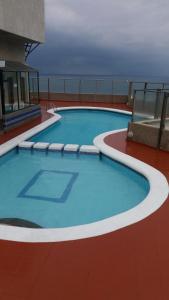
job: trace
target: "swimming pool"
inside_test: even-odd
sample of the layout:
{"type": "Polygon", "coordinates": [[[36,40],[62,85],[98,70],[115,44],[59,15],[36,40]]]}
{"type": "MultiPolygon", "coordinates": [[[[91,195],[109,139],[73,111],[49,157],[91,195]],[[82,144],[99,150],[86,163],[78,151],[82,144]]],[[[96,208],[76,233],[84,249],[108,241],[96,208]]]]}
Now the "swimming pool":
{"type": "MultiPolygon", "coordinates": [[[[0,178],[2,185],[2,190],[0,200],[0,239],[28,242],[51,242],[73,240],[101,235],[127,226],[135,223],[145,218],[158,209],[164,202],[168,195],[168,184],[166,178],[157,170],[152,167],[105,144],[105,137],[112,134],[125,130],[119,129],[100,134],[99,136],[90,136],[90,139],[99,150],[101,155],[82,154],[78,152],[72,154],[64,153],[65,150],[52,152],[48,149],[49,145],[45,144],[48,148],[43,152],[34,149],[24,150],[17,150],[16,146],[22,142],[35,137],[39,134],[47,132],[51,126],[60,120],[59,109],[55,114],[53,109],[49,111],[53,117],[0,146],[0,178]],[[16,224],[13,220],[18,220],[25,224],[25,228],[16,227],[16,224]],[[11,224],[11,221],[15,226],[7,226],[3,224],[11,224]]],[[[118,112],[110,109],[111,114],[118,112]]],[[[82,136],[83,131],[80,131],[82,136]]]]}
{"type": "Polygon", "coordinates": [[[95,137],[101,133],[109,131],[118,129],[127,128],[128,123],[131,119],[131,115],[106,110],[90,109],[68,109],[66,110],[58,110],[56,111],[62,118],[58,121],[46,129],[31,138],[30,140],[36,142],[60,143],[75,144],[80,144],[78,145],[87,144],[92,144],[95,137]]]}
{"type": "Polygon", "coordinates": [[[1,187],[0,208],[0,218],[13,218],[22,219],[36,224],[44,228],[57,228],[68,227],[92,223],[108,218],[128,210],[137,205],[145,198],[149,191],[149,183],[143,176],[128,168],[110,159],[103,155],[101,158],[97,155],[88,155],[62,154],[50,152],[28,151],[19,150],[19,154],[15,151],[2,158],[0,162],[0,182],[4,182],[1,187]]]}

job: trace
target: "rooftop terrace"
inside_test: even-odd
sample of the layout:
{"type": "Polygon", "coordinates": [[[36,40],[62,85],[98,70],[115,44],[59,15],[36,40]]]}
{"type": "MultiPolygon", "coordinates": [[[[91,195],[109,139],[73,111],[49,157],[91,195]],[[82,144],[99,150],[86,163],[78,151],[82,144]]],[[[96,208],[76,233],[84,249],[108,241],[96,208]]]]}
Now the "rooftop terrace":
{"type": "MultiPolygon", "coordinates": [[[[2,299],[8,300],[13,299],[21,300],[47,299],[45,298],[56,299],[103,299],[110,300],[115,299],[120,300],[125,299],[136,300],[148,299],[158,300],[169,298],[168,274],[169,264],[169,251],[168,232],[169,220],[168,216],[169,212],[169,206],[167,200],[164,205],[155,213],[149,217],[138,223],[128,227],[100,237],[68,242],[37,244],[20,243],[5,241],[0,241],[0,255],[1,261],[0,278],[1,282],[0,289],[0,295],[2,299]]],[[[126,133],[119,133],[108,137],[105,142],[109,145],[123,152],[133,156],[157,168],[166,176],[169,182],[169,153],[136,143],[132,142],[126,141],[126,133]]],[[[53,104],[42,100],[42,119],[38,118],[31,123],[2,135],[0,138],[1,143],[6,140],[50,117],[45,108],[53,104]]],[[[76,102],[67,103],[57,102],[57,106],[77,105],[76,102]]],[[[107,107],[124,108],[126,104],[120,105],[106,104],[107,107]]],[[[96,105],[96,103],[87,103],[87,105],[96,105]]]]}

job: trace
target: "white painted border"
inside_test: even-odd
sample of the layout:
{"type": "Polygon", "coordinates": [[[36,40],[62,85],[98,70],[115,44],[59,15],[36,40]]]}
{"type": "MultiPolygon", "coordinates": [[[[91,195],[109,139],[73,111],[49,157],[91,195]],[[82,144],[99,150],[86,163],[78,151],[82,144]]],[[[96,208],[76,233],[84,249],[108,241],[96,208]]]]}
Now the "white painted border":
{"type": "MultiPolygon", "coordinates": [[[[132,113],[128,111],[124,110],[116,109],[101,107],[96,107],[92,106],[94,107],[88,106],[74,106],[70,107],[61,107],[55,108],[55,112],[57,112],[67,110],[82,109],[97,110],[115,112],[128,115],[132,115],[132,113]]],[[[53,112],[53,108],[52,110],[47,111],[49,112],[53,112]]]]}
{"type": "Polygon", "coordinates": [[[61,115],[57,114],[56,112],[63,110],[82,109],[91,109],[103,110],[108,111],[121,113],[129,115],[132,113],[124,110],[113,109],[105,108],[101,108],[84,106],[80,107],[78,106],[76,107],[67,107],[53,108],[48,110],[48,113],[52,114],[53,116],[49,119],[25,132],[10,140],[1,145],[0,146],[0,157],[7,153],[8,152],[13,149],[20,143],[31,138],[33,136],[45,129],[47,128],[58,121],[62,118],[61,115]]]}
{"type": "Polygon", "coordinates": [[[25,132],[10,140],[1,145],[0,146],[0,157],[7,153],[8,152],[13,149],[22,142],[26,140],[31,138],[31,137],[45,129],[61,119],[61,117],[59,114],[55,114],[54,112],[50,110],[50,113],[54,116],[49,119],[25,132]]]}
{"type": "MultiPolygon", "coordinates": [[[[169,189],[167,180],[163,174],[154,168],[132,157],[120,152],[105,144],[104,139],[108,134],[120,132],[127,129],[122,130],[118,130],[105,133],[98,136],[94,139],[94,143],[102,153],[131,168],[145,176],[148,180],[150,184],[150,191],[146,198],[137,206],[127,211],[112,217],[93,223],[83,225],[64,228],[44,229],[34,229],[14,227],[12,226],[0,225],[0,239],[24,242],[56,242],[81,239],[97,236],[108,233],[135,223],[145,218],[154,212],[163,204],[167,197],[169,189]]],[[[54,113],[53,109],[48,111],[55,116],[43,123],[24,133],[4,144],[0,148],[0,155],[2,155],[16,146],[20,142],[31,137],[35,134],[46,128],[60,119],[59,115],[54,113]]],[[[117,112],[131,114],[131,113],[124,111],[105,108],[89,107],[66,107],[57,109],[57,111],[64,109],[97,109],[117,112]]]]}

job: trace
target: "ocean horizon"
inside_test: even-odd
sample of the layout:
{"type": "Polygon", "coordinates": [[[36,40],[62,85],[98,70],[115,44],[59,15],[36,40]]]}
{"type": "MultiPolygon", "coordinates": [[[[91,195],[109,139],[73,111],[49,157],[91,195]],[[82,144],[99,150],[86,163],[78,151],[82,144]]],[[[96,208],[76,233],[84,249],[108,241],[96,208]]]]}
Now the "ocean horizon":
{"type": "Polygon", "coordinates": [[[102,74],[73,74],[69,73],[65,74],[61,74],[53,73],[54,74],[48,73],[40,73],[40,77],[56,77],[60,79],[78,79],[97,80],[102,80],[100,79],[107,80],[120,80],[146,82],[166,83],[169,83],[169,77],[164,76],[150,75],[128,75],[112,74],[108,75],[102,74]]]}
{"type": "Polygon", "coordinates": [[[117,95],[127,95],[128,93],[129,82],[132,81],[134,82],[133,90],[135,89],[140,90],[145,88],[144,82],[148,82],[148,89],[157,89],[162,88],[162,83],[165,83],[167,89],[169,86],[169,79],[164,80],[164,78],[151,77],[132,77],[121,75],[98,75],[76,74],[40,74],[40,92],[47,92],[49,87],[50,93],[57,93],[80,94],[94,94],[117,95]]]}

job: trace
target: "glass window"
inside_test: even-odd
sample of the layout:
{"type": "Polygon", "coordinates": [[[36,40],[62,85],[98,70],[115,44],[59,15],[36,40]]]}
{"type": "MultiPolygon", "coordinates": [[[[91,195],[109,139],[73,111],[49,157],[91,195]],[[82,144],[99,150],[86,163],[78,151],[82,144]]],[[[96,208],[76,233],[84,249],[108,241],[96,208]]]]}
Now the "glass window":
{"type": "Polygon", "coordinates": [[[30,101],[29,90],[29,86],[28,73],[26,72],[21,72],[19,78],[19,89],[20,93],[19,98],[19,109],[22,109],[26,107],[30,106],[30,101]]]}
{"type": "Polygon", "coordinates": [[[3,110],[5,114],[14,112],[28,107],[39,103],[39,84],[38,73],[36,72],[3,72],[3,77],[2,81],[3,83],[4,99],[3,104],[4,102],[4,108],[3,110]]]}
{"type": "Polygon", "coordinates": [[[4,105],[5,113],[9,113],[18,110],[18,90],[17,73],[15,72],[3,72],[3,78],[4,96],[4,105]]]}
{"type": "Polygon", "coordinates": [[[36,72],[32,72],[30,73],[29,74],[30,91],[30,98],[31,104],[39,104],[39,80],[38,73],[36,72]]]}

